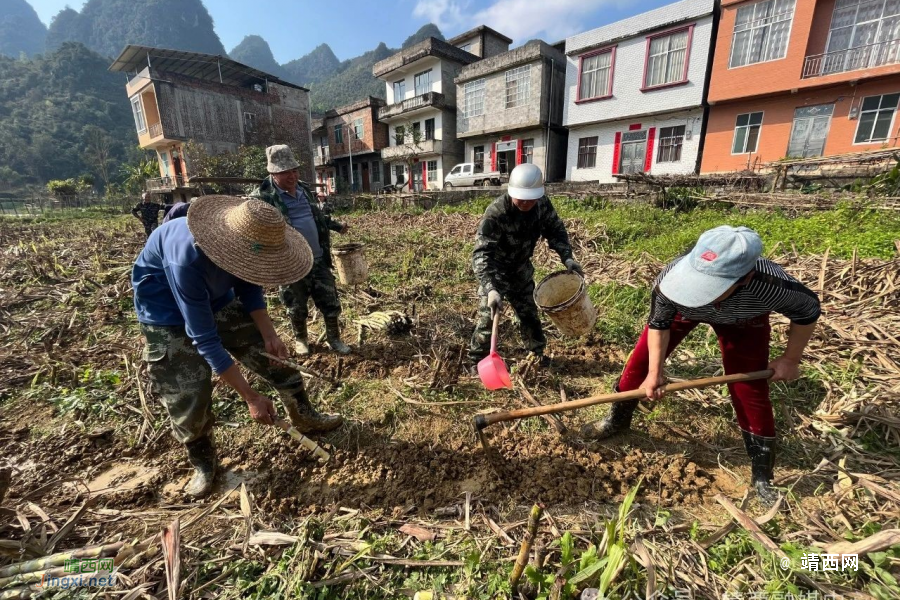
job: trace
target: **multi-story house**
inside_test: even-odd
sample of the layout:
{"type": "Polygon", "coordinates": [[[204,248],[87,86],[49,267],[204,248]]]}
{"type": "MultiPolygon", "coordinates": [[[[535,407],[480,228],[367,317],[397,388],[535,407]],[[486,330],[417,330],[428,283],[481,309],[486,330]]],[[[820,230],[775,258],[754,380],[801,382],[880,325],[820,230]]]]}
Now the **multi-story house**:
{"type": "Polygon", "coordinates": [[[507,51],[512,40],[489,28],[482,26],[447,41],[429,38],[373,65],[373,75],[386,83],[387,104],[378,110],[378,119],[389,126],[389,145],[382,150],[382,158],[390,167],[391,184],[407,186],[411,189],[441,189],[445,175],[463,158],[463,145],[456,136],[457,97],[454,79],[462,68],[483,58],[507,51]]]}
{"type": "Polygon", "coordinates": [[[378,120],[378,110],[385,106],[385,101],[372,96],[358,102],[328,111],[320,123],[313,131],[314,159],[318,183],[325,184],[330,193],[348,190],[364,192],[376,191],[383,187],[385,179],[383,164],[381,160],[381,150],[388,145],[388,126],[378,120]]]}
{"type": "Polygon", "coordinates": [[[464,141],[464,162],[474,162],[474,172],[493,170],[507,173],[520,163],[533,163],[541,168],[547,181],[561,180],[565,177],[567,131],[561,126],[565,94],[566,57],[560,50],[537,39],[517,48],[489,57],[462,68],[455,80],[459,105],[457,115],[457,138],[464,141]]]}
{"type": "Polygon", "coordinates": [[[187,182],[192,173],[185,147],[188,141],[201,145],[209,155],[235,151],[242,145],[288,144],[294,149],[301,164],[301,178],[311,182],[313,175],[313,160],[308,90],[225,57],[142,46],[128,45],[111,65],[109,70],[128,74],[126,89],[133,110],[140,148],[156,151],[161,177],[148,181],[147,190],[170,200],[189,198],[194,190],[187,182]]]}
{"type": "Polygon", "coordinates": [[[564,50],[568,56],[564,125],[569,128],[567,179],[581,181],[616,182],[614,175],[641,172],[660,175],[696,173],[702,148],[705,117],[705,97],[715,24],[716,0],[684,0],[568,38],[564,50]]]}
{"type": "Polygon", "coordinates": [[[723,0],[709,98],[711,105],[702,172],[720,172],[752,168],[786,157],[811,157],[894,147],[898,137],[896,116],[900,92],[900,3],[895,0],[723,0]]]}

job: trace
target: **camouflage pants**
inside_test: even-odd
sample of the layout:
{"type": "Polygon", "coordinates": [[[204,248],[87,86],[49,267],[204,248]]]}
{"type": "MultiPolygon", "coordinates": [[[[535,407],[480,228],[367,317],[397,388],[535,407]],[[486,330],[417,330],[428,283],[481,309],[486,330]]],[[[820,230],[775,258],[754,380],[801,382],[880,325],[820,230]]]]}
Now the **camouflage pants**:
{"type": "MultiPolygon", "coordinates": [[[[182,326],[167,327],[141,324],[141,328],[146,340],[144,355],[153,392],[160,397],[170,416],[174,436],[181,444],[193,441],[210,432],[214,422],[212,411],[212,369],[193,344],[182,326]]],[[[290,396],[303,390],[303,382],[299,373],[290,368],[273,366],[260,353],[265,351],[264,341],[250,315],[245,313],[239,301],[235,300],[216,314],[218,332],[224,346],[233,357],[251,371],[264,378],[283,396],[290,396]]]]}
{"type": "Polygon", "coordinates": [[[142,222],[144,227],[145,233],[148,237],[158,226],[158,222],[142,222]]]}
{"type": "Polygon", "coordinates": [[[304,331],[308,316],[308,303],[311,296],[315,305],[325,318],[338,317],[341,313],[341,306],[339,300],[334,276],[330,268],[323,258],[315,259],[309,274],[298,282],[280,288],[280,297],[287,309],[287,313],[294,328],[295,332],[304,331]]]}
{"type": "MultiPolygon", "coordinates": [[[[537,307],[533,298],[534,288],[533,271],[528,271],[498,287],[498,291],[506,302],[513,308],[518,318],[521,337],[527,350],[541,355],[547,343],[542,327],[537,307]]],[[[491,311],[487,304],[487,293],[479,286],[479,305],[476,326],[471,339],[468,355],[470,361],[476,363],[489,354],[492,325],[491,311]]]]}

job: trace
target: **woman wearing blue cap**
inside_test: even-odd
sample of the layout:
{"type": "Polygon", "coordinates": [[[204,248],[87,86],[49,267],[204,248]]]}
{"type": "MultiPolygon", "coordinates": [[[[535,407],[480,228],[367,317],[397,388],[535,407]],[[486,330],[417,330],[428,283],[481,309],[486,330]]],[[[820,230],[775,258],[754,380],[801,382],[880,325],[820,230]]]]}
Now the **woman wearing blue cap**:
{"type": "MultiPolygon", "coordinates": [[[[670,262],[655,280],[648,322],[620,377],[615,391],[645,390],[649,400],[662,397],[665,359],[699,323],[711,324],[719,340],[725,374],[773,369],[772,381],[798,379],[800,361],[820,315],[820,304],[816,294],[788,274],[779,265],[761,257],[763,248],[759,234],[745,227],[721,226],[703,233],[691,252],[670,262]],[[770,316],[773,311],[791,320],[787,346],[782,355],[770,362],[770,316]]],[[[729,384],[729,391],[752,466],[752,482],[763,504],[772,504],[778,493],[771,487],[775,458],[775,423],[769,392],[769,379],[729,384]]],[[[628,429],[638,401],[615,403],[604,421],[588,424],[582,432],[588,437],[605,438],[628,429]]]]}

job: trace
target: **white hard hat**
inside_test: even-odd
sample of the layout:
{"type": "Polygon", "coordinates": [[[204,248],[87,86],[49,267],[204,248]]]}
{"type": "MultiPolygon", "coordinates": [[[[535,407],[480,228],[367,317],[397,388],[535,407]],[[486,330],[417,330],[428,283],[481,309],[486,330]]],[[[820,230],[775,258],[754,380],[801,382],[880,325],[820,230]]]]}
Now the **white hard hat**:
{"type": "Polygon", "coordinates": [[[511,198],[519,200],[536,200],[544,196],[545,192],[544,188],[543,175],[539,167],[530,163],[524,163],[515,167],[511,173],[507,192],[511,198]]]}

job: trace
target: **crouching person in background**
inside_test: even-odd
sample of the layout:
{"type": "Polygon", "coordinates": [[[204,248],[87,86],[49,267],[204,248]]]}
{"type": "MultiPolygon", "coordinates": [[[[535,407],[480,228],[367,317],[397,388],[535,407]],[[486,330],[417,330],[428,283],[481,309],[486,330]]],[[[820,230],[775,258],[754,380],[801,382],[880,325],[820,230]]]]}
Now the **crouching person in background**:
{"type": "Polygon", "coordinates": [[[288,353],[267,313],[262,287],[288,284],[303,278],[311,269],[313,257],[309,246],[301,235],[286,225],[279,211],[261,201],[209,195],[194,202],[186,219],[177,219],[154,231],[133,267],[132,280],[137,317],[146,341],[144,353],[153,392],[161,398],[170,416],[174,437],[185,446],[194,474],[184,491],[195,498],[210,492],[216,469],[216,455],[211,433],[214,421],[212,410],[213,371],[244,399],[253,419],[264,424],[272,424],[277,415],[272,401],[252,388],[242,374],[235,359],[270,383],[280,394],[296,427],[303,432],[328,431],[341,425],[341,416],[319,414],[311,405],[299,373],[264,358],[263,351],[285,359],[288,353]]]}

